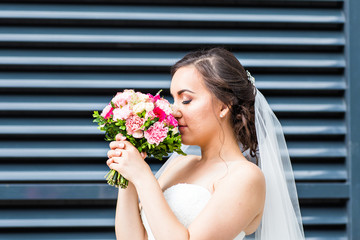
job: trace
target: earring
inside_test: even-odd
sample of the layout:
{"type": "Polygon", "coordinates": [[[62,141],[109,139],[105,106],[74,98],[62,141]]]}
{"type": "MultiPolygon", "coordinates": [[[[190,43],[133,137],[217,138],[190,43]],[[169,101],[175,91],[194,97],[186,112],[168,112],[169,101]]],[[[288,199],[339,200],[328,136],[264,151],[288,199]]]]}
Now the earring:
{"type": "Polygon", "coordinates": [[[224,114],[222,112],[220,115],[220,118],[223,118],[224,116],[224,114]]]}

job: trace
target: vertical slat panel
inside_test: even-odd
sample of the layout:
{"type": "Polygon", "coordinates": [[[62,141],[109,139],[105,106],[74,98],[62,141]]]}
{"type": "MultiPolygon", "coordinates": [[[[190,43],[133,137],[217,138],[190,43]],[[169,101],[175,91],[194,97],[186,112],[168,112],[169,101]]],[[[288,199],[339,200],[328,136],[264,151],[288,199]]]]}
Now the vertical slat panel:
{"type": "Polygon", "coordinates": [[[358,92],[360,88],[360,72],[359,65],[360,59],[359,55],[360,49],[360,33],[358,23],[360,20],[359,15],[356,13],[360,11],[360,2],[356,1],[346,1],[345,9],[347,18],[347,24],[345,30],[347,42],[346,43],[346,53],[348,65],[346,73],[347,77],[348,89],[346,96],[349,105],[349,109],[346,115],[349,133],[346,139],[348,143],[349,155],[347,165],[349,172],[349,180],[351,184],[350,193],[350,198],[348,207],[349,223],[349,230],[348,235],[349,239],[360,239],[360,233],[357,228],[360,224],[360,177],[359,173],[360,169],[360,130],[358,122],[360,118],[359,97],[358,92]]]}
{"type": "MultiPolygon", "coordinates": [[[[155,93],[161,88],[169,99],[170,66],[189,51],[203,47],[223,46],[234,52],[246,69],[250,70],[256,79],[256,85],[264,94],[283,125],[294,169],[307,240],[348,239],[348,227],[352,218],[356,223],[358,216],[349,217],[348,198],[356,195],[356,186],[351,184],[348,157],[348,110],[355,112],[356,105],[347,105],[356,98],[344,99],[348,91],[344,73],[348,62],[355,62],[355,54],[349,61],[343,53],[347,43],[343,29],[347,23],[342,0],[242,1],[184,1],[178,2],[158,0],[116,1],[107,0],[47,1],[19,1],[0,2],[0,230],[0,239],[114,239],[114,216],[116,189],[107,186],[103,179],[107,169],[105,165],[107,145],[91,118],[92,111],[101,110],[117,91],[128,88],[155,93]]],[[[155,173],[162,163],[147,159],[155,173]]]]}

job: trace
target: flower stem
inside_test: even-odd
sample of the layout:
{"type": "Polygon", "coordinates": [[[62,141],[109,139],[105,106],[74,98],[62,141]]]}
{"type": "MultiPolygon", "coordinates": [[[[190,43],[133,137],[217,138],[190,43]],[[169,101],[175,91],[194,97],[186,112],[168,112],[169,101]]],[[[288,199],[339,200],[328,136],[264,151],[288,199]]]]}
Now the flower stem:
{"type": "Polygon", "coordinates": [[[108,184],[112,186],[119,187],[119,185],[122,189],[126,189],[128,185],[128,180],[126,179],[120,174],[115,170],[113,169],[111,169],[105,176],[106,179],[108,184]]]}

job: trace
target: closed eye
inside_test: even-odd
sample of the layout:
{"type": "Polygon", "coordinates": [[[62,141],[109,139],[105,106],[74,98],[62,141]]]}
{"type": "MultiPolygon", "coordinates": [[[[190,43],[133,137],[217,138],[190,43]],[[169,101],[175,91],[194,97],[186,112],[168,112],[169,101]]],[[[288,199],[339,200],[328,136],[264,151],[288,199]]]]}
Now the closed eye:
{"type": "Polygon", "coordinates": [[[185,101],[181,102],[184,104],[188,104],[193,100],[187,100],[185,101]]]}

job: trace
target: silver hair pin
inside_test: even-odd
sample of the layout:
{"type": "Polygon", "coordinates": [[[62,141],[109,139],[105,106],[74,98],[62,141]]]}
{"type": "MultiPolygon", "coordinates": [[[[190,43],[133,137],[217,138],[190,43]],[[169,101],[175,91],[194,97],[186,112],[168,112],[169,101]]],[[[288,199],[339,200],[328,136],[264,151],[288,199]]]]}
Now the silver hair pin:
{"type": "Polygon", "coordinates": [[[246,71],[247,75],[249,81],[254,85],[255,85],[255,79],[250,73],[247,69],[246,71]]]}

